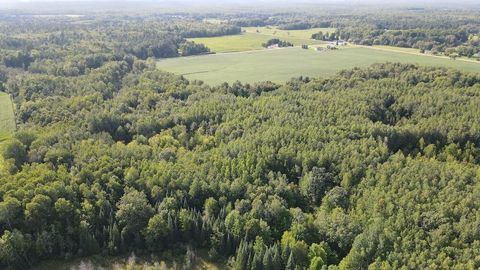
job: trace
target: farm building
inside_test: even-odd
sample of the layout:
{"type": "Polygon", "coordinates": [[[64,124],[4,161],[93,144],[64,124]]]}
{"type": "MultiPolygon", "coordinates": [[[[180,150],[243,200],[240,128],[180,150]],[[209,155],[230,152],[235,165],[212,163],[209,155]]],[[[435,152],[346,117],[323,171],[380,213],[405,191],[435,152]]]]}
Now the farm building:
{"type": "Polygon", "coordinates": [[[338,40],[330,42],[329,41],[329,45],[338,46],[342,46],[347,45],[347,42],[343,40],[338,40]]]}
{"type": "Polygon", "coordinates": [[[268,45],[267,49],[272,49],[279,48],[279,44],[273,44],[269,46],[268,45]]]}

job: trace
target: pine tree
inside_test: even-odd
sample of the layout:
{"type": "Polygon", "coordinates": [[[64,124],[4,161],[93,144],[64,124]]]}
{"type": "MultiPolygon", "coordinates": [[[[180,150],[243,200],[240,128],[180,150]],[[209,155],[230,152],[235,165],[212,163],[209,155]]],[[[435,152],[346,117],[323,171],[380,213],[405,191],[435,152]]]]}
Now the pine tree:
{"type": "Polygon", "coordinates": [[[234,269],[240,270],[245,269],[247,269],[248,257],[247,247],[245,243],[242,241],[240,244],[239,248],[237,250],[237,254],[235,260],[235,265],[234,269]]]}
{"type": "Polygon", "coordinates": [[[290,255],[287,262],[285,269],[286,270],[295,270],[296,268],[296,264],[294,260],[293,253],[290,253],[290,255]]]}
{"type": "Polygon", "coordinates": [[[255,252],[252,263],[251,270],[262,270],[263,268],[263,261],[262,263],[263,256],[260,254],[256,252],[255,252]]]}
{"type": "Polygon", "coordinates": [[[279,246],[276,244],[275,243],[274,249],[274,253],[272,261],[272,269],[278,270],[283,268],[283,264],[279,246]]]}
{"type": "Polygon", "coordinates": [[[273,265],[272,250],[269,248],[268,248],[265,253],[263,257],[263,269],[266,270],[273,270],[273,265]]]}

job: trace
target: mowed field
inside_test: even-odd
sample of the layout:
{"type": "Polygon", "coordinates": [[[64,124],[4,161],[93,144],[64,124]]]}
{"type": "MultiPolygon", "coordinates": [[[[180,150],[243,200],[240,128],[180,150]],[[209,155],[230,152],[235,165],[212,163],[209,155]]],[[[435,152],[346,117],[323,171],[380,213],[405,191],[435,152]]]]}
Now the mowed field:
{"type": "MultiPolygon", "coordinates": [[[[0,153],[2,150],[3,142],[12,137],[12,133],[15,129],[15,121],[13,107],[9,95],[4,93],[0,92],[0,153]]],[[[0,154],[0,172],[4,170],[4,160],[0,154]]]]}
{"type": "Polygon", "coordinates": [[[0,92],[0,142],[2,139],[2,134],[13,132],[15,129],[15,121],[12,102],[8,94],[0,92]]]}
{"type": "Polygon", "coordinates": [[[306,50],[294,46],[294,48],[288,48],[230,53],[163,59],[158,62],[158,67],[163,70],[182,75],[189,79],[201,80],[213,85],[228,82],[238,81],[251,83],[268,80],[279,83],[283,83],[291,78],[300,76],[323,77],[332,75],[343,69],[350,69],[354,67],[364,67],[376,63],[392,62],[413,63],[421,65],[447,67],[470,72],[480,72],[480,63],[471,62],[424,55],[420,55],[397,51],[381,50],[375,48],[353,47],[343,48],[333,51],[323,51],[319,52],[312,49],[306,50]]]}
{"type": "Polygon", "coordinates": [[[206,45],[211,51],[219,53],[228,52],[234,52],[263,49],[262,44],[273,38],[277,38],[291,42],[296,46],[304,44],[310,45],[323,43],[319,41],[311,39],[311,35],[320,31],[327,33],[335,31],[333,28],[314,28],[306,30],[294,30],[290,31],[267,27],[247,27],[242,29],[242,33],[238,35],[233,35],[216,37],[200,38],[193,38],[189,40],[206,45]]]}

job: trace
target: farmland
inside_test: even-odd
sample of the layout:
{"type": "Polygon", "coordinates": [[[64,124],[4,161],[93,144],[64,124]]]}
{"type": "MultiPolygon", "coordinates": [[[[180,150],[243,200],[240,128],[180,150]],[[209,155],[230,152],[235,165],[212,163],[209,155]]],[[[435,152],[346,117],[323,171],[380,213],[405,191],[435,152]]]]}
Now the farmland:
{"type": "Polygon", "coordinates": [[[334,51],[317,52],[313,50],[304,50],[296,47],[282,49],[232,53],[169,59],[158,61],[158,67],[163,70],[183,75],[190,79],[202,80],[210,84],[218,84],[224,82],[240,81],[249,83],[268,80],[280,83],[297,76],[329,76],[341,70],[356,67],[364,67],[379,62],[391,62],[414,63],[430,66],[442,66],[470,72],[480,72],[480,63],[476,63],[430,56],[413,54],[382,49],[355,47],[344,48],[334,51]]]}
{"type": "Polygon", "coordinates": [[[267,27],[245,27],[241,35],[233,35],[216,37],[198,38],[193,38],[189,40],[203,44],[210,48],[214,52],[220,53],[227,52],[235,52],[262,49],[262,43],[264,43],[270,39],[277,38],[288,41],[297,46],[304,44],[310,45],[322,43],[321,41],[313,40],[311,39],[311,35],[320,31],[325,32],[323,33],[334,31],[334,29],[328,28],[314,28],[306,30],[298,30],[290,31],[267,27]]]}

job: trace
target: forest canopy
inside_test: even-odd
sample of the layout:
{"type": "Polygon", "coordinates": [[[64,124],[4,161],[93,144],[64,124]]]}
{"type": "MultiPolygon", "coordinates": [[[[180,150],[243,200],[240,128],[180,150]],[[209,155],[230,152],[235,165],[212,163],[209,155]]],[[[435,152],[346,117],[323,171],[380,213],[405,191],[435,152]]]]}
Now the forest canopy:
{"type": "MultiPolygon", "coordinates": [[[[153,59],[209,53],[209,49],[185,38],[241,33],[240,26],[265,23],[257,17],[232,18],[226,23],[209,23],[196,17],[122,17],[107,21],[97,18],[82,18],[89,23],[65,23],[64,19],[3,18],[0,27],[0,90],[12,95],[18,129],[1,143],[0,190],[0,269],[26,269],[48,259],[66,260],[98,254],[120,256],[132,253],[159,258],[168,251],[187,256],[183,269],[189,269],[193,250],[205,250],[208,258],[233,269],[478,269],[480,244],[480,73],[469,73],[443,68],[424,67],[412,64],[380,63],[367,68],[351,68],[330,77],[294,77],[282,85],[270,82],[224,84],[212,86],[158,70],[153,59]]],[[[360,31],[344,23],[340,37],[388,40],[390,36],[411,37],[418,34],[427,40],[451,31],[459,25],[450,20],[439,30],[387,30],[370,37],[371,28],[360,31]]],[[[333,26],[338,23],[323,17],[308,20],[308,25],[297,22],[290,16],[268,18],[286,30],[333,26]]],[[[452,43],[440,43],[440,47],[456,46],[476,30],[468,27],[453,33],[452,43]]],[[[398,28],[402,25],[438,22],[430,16],[421,22],[379,22],[377,28],[398,28]]],[[[477,17],[461,19],[462,24],[479,22],[477,17]]],[[[420,43],[406,40],[408,46],[420,43]]]]}

